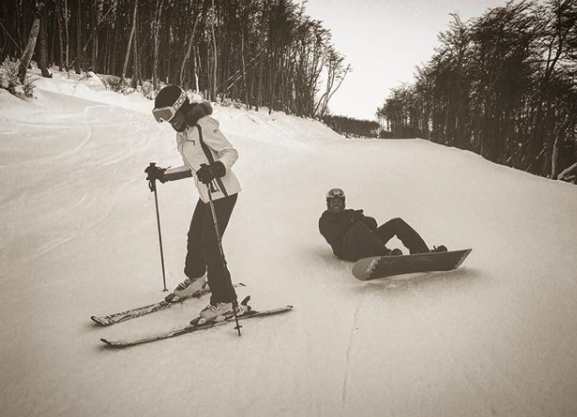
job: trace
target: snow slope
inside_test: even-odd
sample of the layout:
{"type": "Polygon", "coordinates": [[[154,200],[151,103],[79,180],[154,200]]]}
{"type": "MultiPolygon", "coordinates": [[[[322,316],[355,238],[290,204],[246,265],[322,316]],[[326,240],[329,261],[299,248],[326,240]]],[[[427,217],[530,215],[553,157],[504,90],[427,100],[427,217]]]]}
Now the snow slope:
{"type": "MultiPolygon", "coordinates": [[[[241,156],[234,170],[244,186],[223,243],[233,278],[248,285],[240,294],[251,294],[254,307],[265,309],[293,303],[293,313],[244,323],[242,338],[230,326],[120,351],[103,350],[98,339],[137,336],[186,324],[205,303],[184,303],[166,311],[107,328],[94,327],[88,318],[156,301],[163,297],[153,193],[148,190],[143,170],[153,160],[164,166],[181,164],[170,127],[156,124],[150,114],[151,102],[135,95],[126,97],[105,90],[97,79],[81,80],[57,72],[52,80],[37,79],[37,100],[24,103],[0,89],[0,318],[0,415],[8,417],[33,416],[381,416],[577,416],[577,256],[577,187],[544,179],[490,163],[471,153],[418,140],[346,140],[317,122],[275,113],[237,110],[215,106],[215,116],[241,156]],[[317,230],[318,217],[325,207],[324,193],[336,185],[347,191],[347,204],[383,222],[398,215],[418,229],[430,245],[444,244],[453,249],[472,247],[474,251],[460,269],[451,273],[413,275],[402,279],[359,282],[350,275],[352,264],[335,259],[317,230]]],[[[191,180],[185,180],[160,186],[159,196],[168,285],[172,289],[182,278],[187,228],[197,196],[191,180]]]]}

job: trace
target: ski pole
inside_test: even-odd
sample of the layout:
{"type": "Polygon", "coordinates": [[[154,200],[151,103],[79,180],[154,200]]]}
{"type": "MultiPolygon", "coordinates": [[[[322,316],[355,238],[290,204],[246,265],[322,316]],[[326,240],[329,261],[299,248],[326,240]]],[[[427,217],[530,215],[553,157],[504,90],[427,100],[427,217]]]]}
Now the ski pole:
{"type": "MultiPolygon", "coordinates": [[[[216,236],[218,245],[223,268],[223,270],[227,270],[227,266],[222,245],[221,236],[213,200],[212,195],[211,187],[213,183],[207,184],[207,189],[209,198],[209,202],[210,206],[215,229],[216,236]]],[[[238,302],[236,298],[232,301],[233,309],[233,313],[235,320],[236,325],[235,328],[238,332],[238,335],[241,336],[241,332],[240,330],[242,326],[239,323],[237,314],[238,302]]]]}
{"type": "MultiPolygon", "coordinates": [[[[149,178],[149,189],[154,193],[156,212],[159,241],[160,252],[162,273],[163,279],[163,283],[164,287],[163,292],[167,292],[165,272],[164,258],[163,253],[163,247],[162,240],[160,219],[159,210],[158,199],[157,195],[156,182],[155,178],[149,178]]],[[[153,162],[149,163],[149,168],[157,165],[153,162]]]]}

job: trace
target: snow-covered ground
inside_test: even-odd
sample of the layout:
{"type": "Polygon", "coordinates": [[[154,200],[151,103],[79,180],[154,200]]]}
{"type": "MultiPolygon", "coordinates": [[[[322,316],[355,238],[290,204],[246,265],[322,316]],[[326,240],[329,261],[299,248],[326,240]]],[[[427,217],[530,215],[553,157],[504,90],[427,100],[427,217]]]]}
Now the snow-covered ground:
{"type": "MultiPolygon", "coordinates": [[[[240,339],[232,325],[121,351],[103,349],[98,339],[138,336],[183,325],[196,315],[206,301],[184,303],[172,309],[107,328],[95,327],[88,318],[150,303],[163,298],[154,198],[148,189],[143,170],[153,160],[164,166],[180,164],[171,127],[156,124],[150,113],[152,103],[136,95],[125,97],[105,90],[96,79],[82,80],[56,72],[53,80],[37,79],[36,100],[24,103],[0,89],[0,376],[0,415],[8,417],[35,416],[331,416],[577,416],[577,187],[541,178],[490,163],[475,154],[419,140],[346,140],[318,122],[275,113],[245,111],[215,106],[215,116],[241,156],[234,168],[244,187],[224,239],[224,248],[234,281],[246,283],[241,295],[250,294],[259,310],[293,303],[293,313],[245,322],[240,339]],[[451,249],[473,247],[473,252],[459,271],[410,276],[397,280],[356,281],[351,274],[352,264],[335,259],[318,231],[317,220],[325,208],[324,193],[333,186],[345,189],[349,208],[362,208],[381,223],[399,215],[419,230],[429,245],[445,244],[451,249]]],[[[169,288],[181,281],[187,229],[197,196],[191,179],[160,185],[159,199],[169,288]]]]}

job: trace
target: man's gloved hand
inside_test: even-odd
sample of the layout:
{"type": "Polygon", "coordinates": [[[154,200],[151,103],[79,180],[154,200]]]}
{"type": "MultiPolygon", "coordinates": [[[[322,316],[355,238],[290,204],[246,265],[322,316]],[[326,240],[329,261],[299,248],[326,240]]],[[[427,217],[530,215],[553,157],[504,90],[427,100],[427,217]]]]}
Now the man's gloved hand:
{"type": "Polygon", "coordinates": [[[209,165],[202,164],[200,169],[196,173],[198,180],[204,184],[208,184],[216,178],[220,178],[226,174],[226,169],[223,163],[219,161],[216,161],[209,165]]]}
{"type": "Polygon", "coordinates": [[[157,167],[154,163],[151,163],[144,171],[147,175],[147,176],[146,180],[151,181],[157,180],[161,182],[161,183],[165,183],[166,182],[165,175],[166,168],[157,167]]]}
{"type": "Polygon", "coordinates": [[[363,212],[362,208],[361,210],[354,210],[352,214],[351,221],[351,223],[355,223],[361,221],[363,221],[365,217],[363,213],[363,212]]]}

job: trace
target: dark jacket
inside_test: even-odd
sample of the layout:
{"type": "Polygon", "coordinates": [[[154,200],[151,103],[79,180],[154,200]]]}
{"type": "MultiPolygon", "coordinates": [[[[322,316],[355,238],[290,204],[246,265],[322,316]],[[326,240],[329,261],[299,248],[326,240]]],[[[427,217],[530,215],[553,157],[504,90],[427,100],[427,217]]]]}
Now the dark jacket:
{"type": "Polygon", "coordinates": [[[373,232],[377,227],[377,223],[375,219],[364,215],[362,210],[345,209],[344,211],[338,214],[335,214],[328,210],[324,211],[319,220],[319,231],[325,239],[331,246],[335,255],[339,257],[343,255],[342,249],[343,243],[343,238],[354,224],[359,221],[364,222],[373,232]]]}

